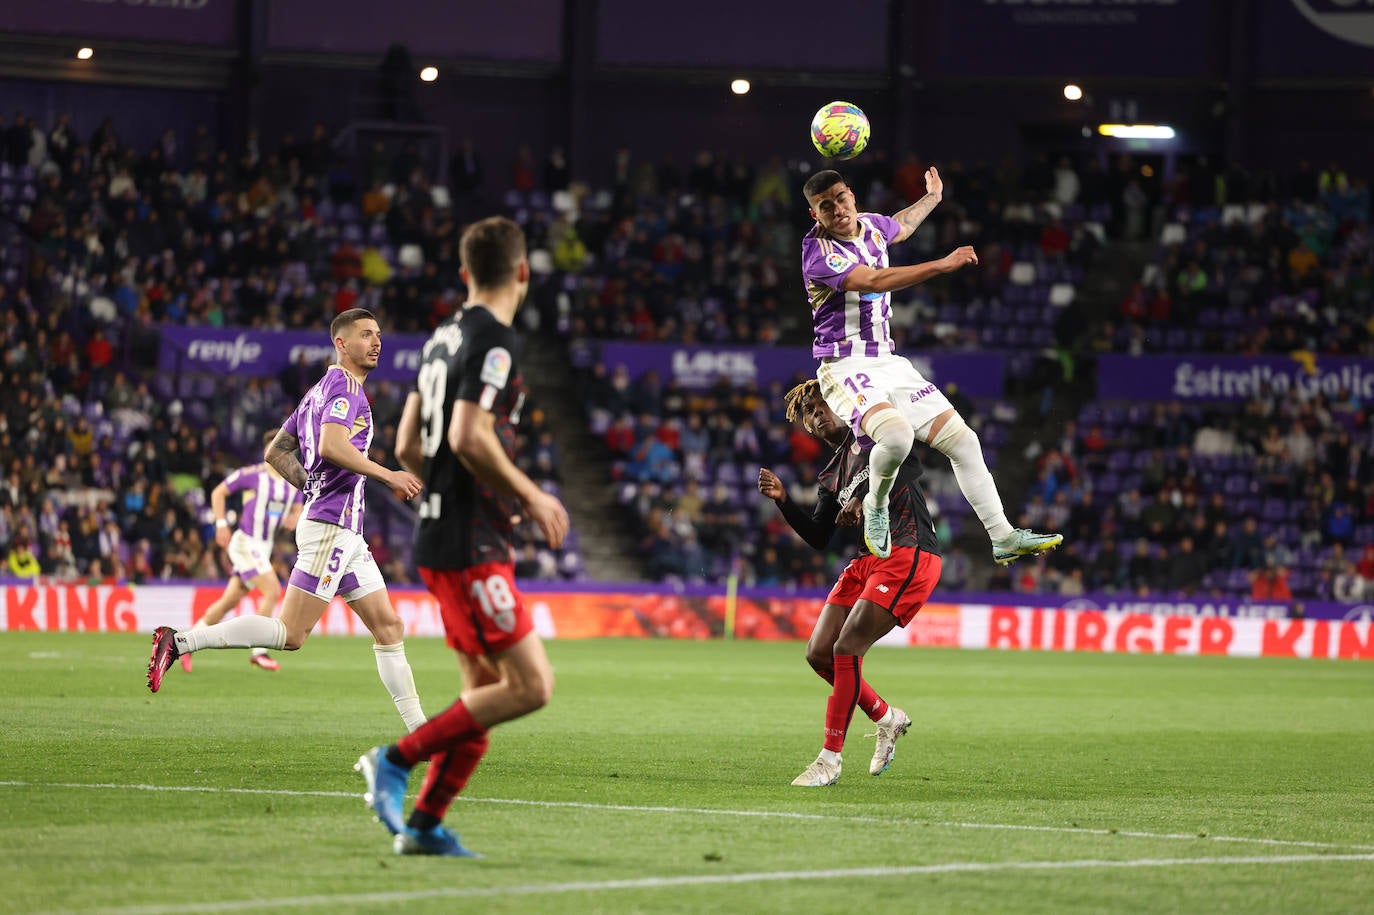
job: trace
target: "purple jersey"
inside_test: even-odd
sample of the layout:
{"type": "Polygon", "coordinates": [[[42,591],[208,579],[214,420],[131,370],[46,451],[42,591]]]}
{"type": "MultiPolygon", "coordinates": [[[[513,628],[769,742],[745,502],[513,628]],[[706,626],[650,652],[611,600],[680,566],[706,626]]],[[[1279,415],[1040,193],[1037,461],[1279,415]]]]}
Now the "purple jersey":
{"type": "Polygon", "coordinates": [[[271,473],[266,464],[255,464],[236,469],[225,478],[224,483],[229,493],[243,493],[238,529],[246,535],[258,541],[271,542],[283,518],[302,498],[302,494],[281,477],[271,473]]]}
{"type": "Polygon", "coordinates": [[[298,439],[303,465],[307,473],[304,514],[306,518],[340,526],[357,533],[363,532],[365,475],[341,468],[324,460],[318,452],[324,425],[332,422],[350,430],[350,443],[366,456],[372,440],[372,417],[369,403],[362,389],[362,383],[339,365],[331,365],[321,380],[313,386],[283,426],[283,430],[298,439]]]}
{"type": "Polygon", "coordinates": [[[890,331],[890,293],[867,293],[847,292],[842,289],[843,281],[855,267],[862,265],[883,269],[889,265],[887,246],[900,232],[901,226],[896,220],[881,214],[865,213],[858,216],[859,234],[855,239],[841,239],[830,235],[818,224],[804,237],[802,245],[803,278],[813,314],[814,333],[813,354],[816,358],[884,355],[895,350],[890,331]]]}

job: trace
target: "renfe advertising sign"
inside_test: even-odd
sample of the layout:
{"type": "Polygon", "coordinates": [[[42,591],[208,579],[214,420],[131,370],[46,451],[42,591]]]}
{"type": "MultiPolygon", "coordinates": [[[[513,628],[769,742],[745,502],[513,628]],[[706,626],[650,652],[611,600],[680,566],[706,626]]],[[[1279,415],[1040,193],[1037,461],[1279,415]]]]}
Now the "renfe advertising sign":
{"type": "MultiPolygon", "coordinates": [[[[929,603],[908,628],[891,631],[879,644],[980,649],[1374,660],[1374,623],[1367,619],[1272,619],[1252,617],[1196,616],[971,603],[929,603]]],[[[95,632],[150,632],[158,625],[189,628],[222,593],[219,585],[92,586],[56,584],[4,586],[0,631],[95,632]]],[[[530,590],[525,596],[540,634],[546,638],[628,637],[711,638],[723,635],[727,610],[725,594],[680,595],[648,591],[530,590]]],[[[805,638],[815,623],[824,599],[763,591],[738,597],[732,612],[735,638],[782,640],[805,638]]],[[[390,595],[410,637],[443,635],[442,619],[435,599],[425,590],[396,586],[390,595]]],[[[366,629],[337,597],[319,622],[317,632],[328,635],[366,635],[366,629]]],[[[234,613],[253,613],[254,602],[247,598],[234,613]]]]}

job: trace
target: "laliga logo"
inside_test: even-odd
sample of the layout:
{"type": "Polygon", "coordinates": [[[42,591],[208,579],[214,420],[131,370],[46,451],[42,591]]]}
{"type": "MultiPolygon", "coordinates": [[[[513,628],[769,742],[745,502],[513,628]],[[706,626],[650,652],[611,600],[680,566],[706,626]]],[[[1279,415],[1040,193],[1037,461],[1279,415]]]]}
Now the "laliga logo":
{"type": "Polygon", "coordinates": [[[1327,33],[1348,42],[1374,47],[1374,0],[1292,0],[1295,7],[1309,21],[1327,33]]]}
{"type": "Polygon", "coordinates": [[[1354,622],[1369,622],[1374,621],[1374,604],[1363,604],[1354,606],[1344,614],[1344,620],[1354,622]]]}

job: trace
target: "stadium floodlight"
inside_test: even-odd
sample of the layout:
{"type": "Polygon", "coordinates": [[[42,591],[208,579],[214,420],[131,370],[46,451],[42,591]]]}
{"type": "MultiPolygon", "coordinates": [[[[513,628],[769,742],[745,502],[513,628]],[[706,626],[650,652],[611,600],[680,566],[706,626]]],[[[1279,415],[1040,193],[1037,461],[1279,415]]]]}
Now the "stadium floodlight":
{"type": "Polygon", "coordinates": [[[75,53],[78,60],[88,60],[92,58],[94,54],[93,49],[89,47],[82,47],[75,53]]]}
{"type": "Polygon", "coordinates": [[[432,82],[436,80],[438,75],[438,71],[436,67],[432,66],[426,66],[421,70],[419,75],[421,80],[427,82],[432,82]]]}
{"type": "Polygon", "coordinates": [[[730,87],[732,92],[737,95],[744,95],[750,92],[751,88],[751,84],[748,79],[740,78],[736,78],[731,82],[730,87]]]}
{"type": "Polygon", "coordinates": [[[1130,139],[1171,139],[1175,137],[1175,131],[1171,126],[1163,125],[1120,124],[1101,124],[1098,128],[1099,134],[1110,137],[1130,139]]]}
{"type": "Polygon", "coordinates": [[[1063,89],[1064,98],[1070,101],[1078,101],[1082,99],[1083,95],[1083,91],[1081,87],[1075,84],[1066,84],[1063,89]]]}

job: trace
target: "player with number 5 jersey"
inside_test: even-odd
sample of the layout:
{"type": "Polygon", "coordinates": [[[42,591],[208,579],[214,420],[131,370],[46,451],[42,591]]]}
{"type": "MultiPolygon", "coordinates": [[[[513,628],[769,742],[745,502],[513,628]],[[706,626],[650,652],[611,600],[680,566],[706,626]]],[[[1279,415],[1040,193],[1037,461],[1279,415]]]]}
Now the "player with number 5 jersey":
{"type": "Polygon", "coordinates": [[[267,447],[264,460],[293,487],[305,493],[304,518],[296,527],[297,557],[279,618],[246,615],[198,629],[179,631],[160,626],[155,633],[148,671],[148,688],[157,693],[168,666],[179,657],[202,649],[255,648],[296,650],[301,647],[336,595],[349,605],[372,633],[378,672],[406,726],[413,730],[425,720],[404,648],[404,624],[389,600],[386,584],[363,536],[365,479],[376,479],[408,499],[420,493],[421,481],[408,472],[389,469],[367,457],[372,442],[372,413],[362,384],[381,358],[382,332],[374,315],[355,307],[336,315],[330,328],[338,360],[310,390],[267,447]]]}
{"type": "Polygon", "coordinates": [[[558,499],[544,492],[514,464],[515,431],[524,398],[517,362],[517,340],[511,324],[529,288],[529,270],[523,233],[512,220],[495,216],[472,224],[460,240],[462,275],[469,288],[469,300],[458,315],[438,327],[423,348],[415,390],[407,397],[396,437],[399,462],[425,481],[414,555],[421,576],[438,601],[449,643],[459,654],[464,689],[454,705],[396,743],[371,749],[355,765],[367,781],[365,799],[393,836],[396,854],[475,856],[442,824],[446,813],[485,754],[491,727],[540,709],[552,696],[553,675],[543,646],[513,579],[512,514],[531,518],[554,549],[562,545],[569,519],[558,499]],[[402,805],[411,769],[423,760],[431,761],[412,813],[403,821],[402,805]]]}

